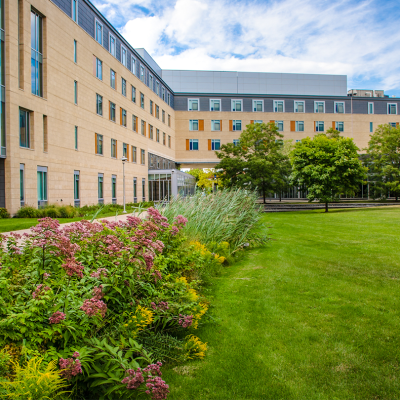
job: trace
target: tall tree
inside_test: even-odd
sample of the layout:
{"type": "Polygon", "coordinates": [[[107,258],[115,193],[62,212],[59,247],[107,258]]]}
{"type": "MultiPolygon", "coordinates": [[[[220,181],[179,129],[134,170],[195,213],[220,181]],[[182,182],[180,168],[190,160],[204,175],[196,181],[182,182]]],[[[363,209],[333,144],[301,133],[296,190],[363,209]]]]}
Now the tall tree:
{"type": "Polygon", "coordinates": [[[366,177],[367,168],[363,167],[357,152],[359,150],[351,138],[337,137],[329,137],[325,134],[320,134],[313,137],[312,139],[308,137],[297,143],[290,156],[293,170],[292,173],[292,182],[299,184],[304,184],[307,188],[309,201],[318,200],[325,204],[325,212],[328,212],[328,203],[347,191],[357,190],[358,186],[366,177]]]}
{"type": "Polygon", "coordinates": [[[218,166],[219,173],[218,174],[224,185],[228,187],[236,186],[252,189],[257,189],[262,193],[265,204],[266,194],[275,191],[280,172],[279,165],[286,157],[280,150],[282,146],[282,136],[274,123],[262,124],[257,123],[248,125],[241,135],[237,146],[231,143],[221,146],[221,150],[215,153],[221,161],[218,166]]]}
{"type": "Polygon", "coordinates": [[[370,177],[375,184],[373,187],[372,194],[374,198],[382,196],[387,197],[389,193],[395,197],[397,202],[400,195],[400,127],[393,128],[388,124],[383,125],[379,125],[375,132],[371,136],[367,150],[366,162],[369,167],[370,177]]]}

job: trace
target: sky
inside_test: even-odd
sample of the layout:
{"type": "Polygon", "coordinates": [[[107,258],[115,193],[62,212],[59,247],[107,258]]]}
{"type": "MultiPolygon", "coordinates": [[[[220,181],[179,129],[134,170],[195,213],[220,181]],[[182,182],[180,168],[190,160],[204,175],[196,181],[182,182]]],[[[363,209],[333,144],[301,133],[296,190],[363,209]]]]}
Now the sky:
{"type": "Polygon", "coordinates": [[[92,0],[94,4],[133,47],[146,49],[162,69],[303,73],[348,75],[348,89],[383,89],[387,95],[400,97],[400,2],[396,0],[306,0],[162,0],[92,0]]]}

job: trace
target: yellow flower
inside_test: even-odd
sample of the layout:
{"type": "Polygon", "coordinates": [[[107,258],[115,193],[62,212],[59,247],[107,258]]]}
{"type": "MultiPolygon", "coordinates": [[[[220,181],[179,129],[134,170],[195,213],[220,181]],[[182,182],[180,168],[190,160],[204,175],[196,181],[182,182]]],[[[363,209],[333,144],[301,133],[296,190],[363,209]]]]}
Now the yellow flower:
{"type": "Polygon", "coordinates": [[[185,354],[187,359],[195,359],[197,358],[202,359],[205,357],[205,353],[207,350],[207,343],[203,343],[199,338],[193,335],[190,335],[186,337],[187,341],[184,346],[185,350],[185,354]]]}

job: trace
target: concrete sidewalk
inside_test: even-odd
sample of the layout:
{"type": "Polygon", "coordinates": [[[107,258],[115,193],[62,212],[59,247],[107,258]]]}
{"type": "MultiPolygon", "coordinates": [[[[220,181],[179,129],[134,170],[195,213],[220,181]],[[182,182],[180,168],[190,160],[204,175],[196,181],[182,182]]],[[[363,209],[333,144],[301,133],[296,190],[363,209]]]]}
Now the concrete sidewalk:
{"type": "MultiPolygon", "coordinates": [[[[115,216],[106,217],[97,219],[94,220],[93,223],[101,223],[101,221],[105,220],[114,222],[115,221],[119,222],[120,221],[126,221],[127,217],[130,216],[137,216],[138,213],[126,213],[128,214],[123,214],[115,216]]],[[[12,233],[17,233],[22,235],[25,233],[31,233],[31,231],[29,227],[28,229],[17,230],[13,231],[5,232],[0,233],[7,236],[12,233]]],[[[61,228],[72,224],[80,221],[74,221],[76,222],[71,222],[60,224],[61,228]]],[[[140,215],[141,218],[145,218],[147,216],[147,212],[143,211],[140,215]]]]}

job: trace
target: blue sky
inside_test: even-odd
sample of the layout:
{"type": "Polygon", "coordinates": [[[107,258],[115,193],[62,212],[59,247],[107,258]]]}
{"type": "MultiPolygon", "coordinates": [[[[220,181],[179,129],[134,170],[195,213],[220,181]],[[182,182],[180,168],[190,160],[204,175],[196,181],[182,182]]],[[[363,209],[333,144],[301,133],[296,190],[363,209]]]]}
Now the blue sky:
{"type": "Polygon", "coordinates": [[[163,69],[191,69],[330,74],[343,74],[348,76],[348,87],[356,89],[384,89],[386,94],[400,96],[400,31],[398,27],[400,16],[400,3],[395,0],[282,0],[276,1],[262,0],[166,0],[162,1],[146,0],[94,0],[94,4],[134,47],[144,47],[163,69]]]}

